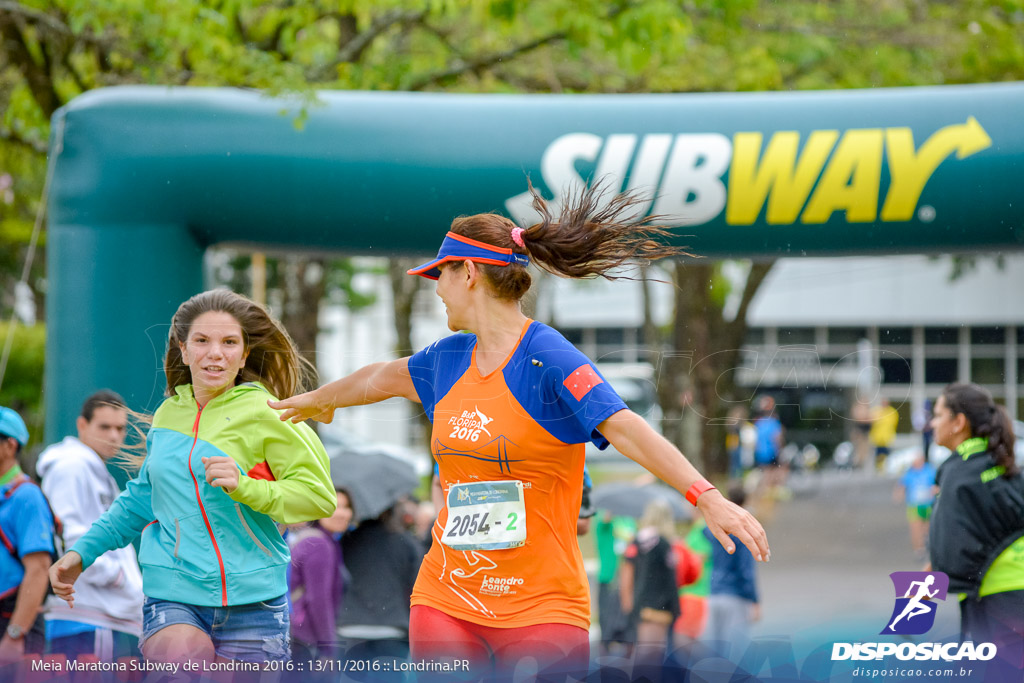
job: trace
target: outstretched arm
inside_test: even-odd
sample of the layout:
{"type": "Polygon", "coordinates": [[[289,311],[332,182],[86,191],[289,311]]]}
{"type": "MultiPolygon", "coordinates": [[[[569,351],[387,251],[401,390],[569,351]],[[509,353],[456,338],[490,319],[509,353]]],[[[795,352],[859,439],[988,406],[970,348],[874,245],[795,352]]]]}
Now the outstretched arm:
{"type": "Polygon", "coordinates": [[[279,401],[268,401],[268,405],[275,410],[283,410],[280,419],[295,422],[312,419],[329,424],[333,419],[335,410],[344,407],[369,404],[400,396],[416,402],[420,402],[408,368],[409,357],[368,365],[347,376],[312,391],[279,401]]]}
{"type": "MultiPolygon", "coordinates": [[[[621,410],[600,423],[598,429],[617,450],[644,467],[660,479],[685,494],[694,483],[703,480],[702,476],[676,447],[653,430],[642,417],[629,410],[621,410]]],[[[733,535],[748,547],[755,558],[761,561],[769,559],[770,551],[765,533],[760,523],[746,510],[730,502],[716,489],[711,489],[700,495],[696,502],[707,523],[709,530],[728,552],[732,553],[735,549],[729,535],[733,535]]]]}

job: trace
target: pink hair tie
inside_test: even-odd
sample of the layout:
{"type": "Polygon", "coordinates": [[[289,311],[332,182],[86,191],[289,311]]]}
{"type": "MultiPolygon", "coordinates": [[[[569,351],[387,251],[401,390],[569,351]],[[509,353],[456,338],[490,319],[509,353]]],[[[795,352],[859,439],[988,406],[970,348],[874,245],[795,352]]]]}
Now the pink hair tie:
{"type": "Polygon", "coordinates": [[[520,227],[516,227],[511,230],[511,237],[514,243],[523,248],[525,248],[525,243],[523,239],[522,234],[526,231],[520,227]]]}

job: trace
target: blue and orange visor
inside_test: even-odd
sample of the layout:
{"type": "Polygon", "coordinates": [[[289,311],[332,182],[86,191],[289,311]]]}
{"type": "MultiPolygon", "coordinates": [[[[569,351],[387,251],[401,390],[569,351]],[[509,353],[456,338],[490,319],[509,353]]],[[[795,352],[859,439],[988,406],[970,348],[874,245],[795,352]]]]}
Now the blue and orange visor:
{"type": "Polygon", "coordinates": [[[407,271],[407,274],[418,275],[431,279],[436,280],[440,277],[440,264],[452,261],[471,261],[501,266],[515,265],[529,266],[529,257],[523,254],[514,253],[511,249],[501,248],[471,239],[467,237],[448,232],[435,259],[407,271]]]}

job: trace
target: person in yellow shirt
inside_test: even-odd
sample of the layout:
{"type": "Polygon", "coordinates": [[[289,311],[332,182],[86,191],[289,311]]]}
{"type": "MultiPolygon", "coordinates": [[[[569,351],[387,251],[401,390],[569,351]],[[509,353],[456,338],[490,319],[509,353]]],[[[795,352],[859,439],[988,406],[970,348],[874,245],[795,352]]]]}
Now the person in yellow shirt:
{"type": "Polygon", "coordinates": [[[869,434],[869,439],[875,448],[875,460],[876,466],[880,466],[890,451],[890,447],[895,437],[899,419],[897,409],[891,405],[888,399],[883,398],[879,406],[873,411],[871,428],[869,434]]]}

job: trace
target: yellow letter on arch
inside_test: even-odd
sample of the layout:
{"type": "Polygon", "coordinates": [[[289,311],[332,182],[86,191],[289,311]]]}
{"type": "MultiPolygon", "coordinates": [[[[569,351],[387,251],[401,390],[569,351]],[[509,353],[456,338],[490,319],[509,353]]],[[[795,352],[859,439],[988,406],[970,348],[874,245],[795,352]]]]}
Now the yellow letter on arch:
{"type": "Polygon", "coordinates": [[[835,211],[845,209],[847,222],[872,222],[876,219],[883,150],[883,129],[854,129],[846,132],[840,142],[800,220],[807,224],[825,223],[835,211]]]}

